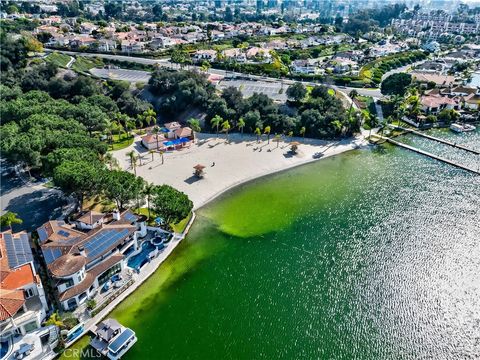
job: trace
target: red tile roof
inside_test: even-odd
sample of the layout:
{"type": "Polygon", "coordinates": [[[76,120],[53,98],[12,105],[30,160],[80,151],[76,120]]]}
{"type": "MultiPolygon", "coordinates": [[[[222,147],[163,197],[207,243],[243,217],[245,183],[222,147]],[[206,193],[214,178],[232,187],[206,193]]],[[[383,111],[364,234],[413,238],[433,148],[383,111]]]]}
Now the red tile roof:
{"type": "Polygon", "coordinates": [[[0,321],[3,321],[15,315],[22,307],[25,302],[25,298],[23,290],[7,290],[2,287],[0,290],[0,321]]]}

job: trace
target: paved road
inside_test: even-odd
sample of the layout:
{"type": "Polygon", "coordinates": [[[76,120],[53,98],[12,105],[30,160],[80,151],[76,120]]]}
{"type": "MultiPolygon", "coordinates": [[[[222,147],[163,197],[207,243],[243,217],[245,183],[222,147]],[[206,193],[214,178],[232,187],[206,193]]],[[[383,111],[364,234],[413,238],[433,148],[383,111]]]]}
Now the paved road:
{"type": "Polygon", "coordinates": [[[151,73],[146,71],[133,70],[119,69],[106,69],[94,68],[90,69],[90,73],[98,77],[105,79],[122,80],[136,83],[137,82],[148,82],[151,76],[151,73]]]}
{"type": "MultiPolygon", "coordinates": [[[[95,53],[87,53],[67,51],[58,51],[70,55],[78,55],[88,57],[96,57],[121,61],[135,62],[140,64],[153,65],[175,69],[179,69],[179,65],[172,63],[167,59],[156,59],[118,55],[95,53]]],[[[234,78],[241,78],[246,80],[267,82],[281,84],[283,81],[283,85],[289,85],[295,83],[295,80],[286,79],[282,80],[275,78],[248,74],[211,68],[208,71],[209,74],[223,77],[234,78]]],[[[379,98],[382,96],[379,89],[368,89],[360,88],[342,87],[327,85],[338,91],[348,94],[354,89],[362,96],[371,96],[375,98],[379,98]]],[[[301,81],[306,85],[314,86],[322,83],[318,82],[315,82],[301,81]]],[[[192,65],[185,68],[187,69],[201,69],[197,66],[192,65]]],[[[121,79],[122,75],[118,74],[116,75],[121,79]]],[[[46,51],[50,51],[47,48],[46,51]]]]}
{"type": "Polygon", "coordinates": [[[18,231],[25,230],[32,231],[50,219],[60,218],[64,213],[64,206],[69,202],[67,200],[59,190],[44,187],[40,184],[33,184],[24,182],[15,172],[14,167],[9,164],[4,160],[0,158],[1,170],[1,212],[2,214],[8,211],[16,213],[23,220],[23,224],[13,225],[13,230],[18,231]]]}

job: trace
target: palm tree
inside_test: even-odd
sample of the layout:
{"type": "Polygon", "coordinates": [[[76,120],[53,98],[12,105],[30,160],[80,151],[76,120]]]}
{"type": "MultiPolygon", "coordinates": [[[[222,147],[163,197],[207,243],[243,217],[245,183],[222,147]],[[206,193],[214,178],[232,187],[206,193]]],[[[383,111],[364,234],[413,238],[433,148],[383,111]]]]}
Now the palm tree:
{"type": "Polygon", "coordinates": [[[269,140],[270,136],[271,128],[270,126],[266,126],[264,129],[264,134],[267,134],[267,144],[269,144],[269,140]]]}
{"type": "Polygon", "coordinates": [[[257,143],[259,142],[259,138],[261,135],[261,131],[259,127],[257,127],[254,132],[257,138],[257,143]]]}
{"type": "Polygon", "coordinates": [[[111,170],[114,168],[118,167],[118,160],[110,153],[106,153],[103,157],[104,162],[108,165],[110,170],[111,170]]]}
{"type": "Polygon", "coordinates": [[[17,213],[9,212],[9,211],[0,217],[0,223],[1,227],[8,227],[11,231],[13,223],[14,224],[22,224],[23,220],[17,217],[18,215],[17,213]]]}
{"type": "Polygon", "coordinates": [[[228,120],[225,120],[222,124],[222,131],[225,131],[226,133],[226,137],[227,143],[229,140],[229,131],[231,127],[231,126],[228,120]]]}
{"type": "Polygon", "coordinates": [[[293,131],[289,131],[288,133],[289,139],[290,137],[290,142],[292,142],[293,134],[294,134],[293,131]]]}
{"type": "Polygon", "coordinates": [[[162,165],[164,164],[164,151],[162,150],[159,151],[161,157],[162,165]]]}
{"type": "Polygon", "coordinates": [[[156,150],[159,151],[159,142],[158,135],[160,132],[160,128],[157,126],[156,126],[152,129],[152,133],[155,134],[156,140],[156,150]]]}
{"type": "Polygon", "coordinates": [[[276,134],[274,138],[274,140],[277,144],[276,148],[278,148],[279,144],[279,143],[281,140],[281,135],[277,134],[276,134]]]}
{"type": "Polygon", "coordinates": [[[303,143],[305,138],[306,129],[305,127],[301,127],[299,132],[300,134],[303,138],[303,143]]]}
{"type": "Polygon", "coordinates": [[[198,119],[194,118],[190,118],[187,122],[192,130],[193,134],[193,139],[195,142],[195,132],[201,132],[201,129],[200,122],[198,119]]]}
{"type": "Polygon", "coordinates": [[[125,125],[125,129],[127,133],[127,135],[133,136],[130,131],[134,129],[135,129],[136,124],[135,122],[131,120],[127,120],[125,125]]]}
{"type": "Polygon", "coordinates": [[[135,151],[132,150],[131,152],[127,153],[127,154],[129,157],[131,164],[132,169],[134,170],[134,174],[136,175],[136,165],[137,157],[135,151]]]}
{"type": "Polygon", "coordinates": [[[216,137],[218,138],[219,127],[222,122],[223,122],[223,118],[221,116],[217,115],[215,115],[211,120],[211,125],[214,127],[216,127],[216,137]]]}
{"type": "Polygon", "coordinates": [[[152,109],[149,109],[145,111],[144,110],[143,117],[147,124],[152,125],[156,123],[156,116],[157,116],[156,112],[152,109]]]}
{"type": "Polygon", "coordinates": [[[211,68],[211,64],[207,61],[203,61],[201,66],[201,70],[206,73],[207,73],[210,68],[211,68]]]}
{"type": "Polygon", "coordinates": [[[151,215],[151,211],[150,204],[151,197],[154,193],[155,185],[150,183],[147,183],[144,188],[143,190],[143,194],[146,196],[147,202],[148,215],[148,219],[150,219],[151,215]]]}
{"type": "Polygon", "coordinates": [[[241,135],[243,138],[243,133],[245,125],[246,125],[244,120],[243,117],[240,117],[237,123],[237,125],[238,129],[241,131],[241,135]]]}

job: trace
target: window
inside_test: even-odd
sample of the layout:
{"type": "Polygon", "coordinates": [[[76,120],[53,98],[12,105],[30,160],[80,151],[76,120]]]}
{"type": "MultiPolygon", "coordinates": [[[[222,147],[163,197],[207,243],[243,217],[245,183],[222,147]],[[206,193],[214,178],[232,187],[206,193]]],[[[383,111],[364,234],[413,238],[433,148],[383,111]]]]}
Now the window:
{"type": "Polygon", "coordinates": [[[34,296],[35,296],[35,292],[34,292],[33,288],[29,288],[25,290],[25,295],[26,299],[30,298],[34,296]]]}
{"type": "Polygon", "coordinates": [[[121,270],[121,265],[122,264],[118,263],[116,264],[108,270],[99,276],[98,280],[99,286],[103,285],[104,283],[110,279],[110,277],[120,272],[121,270]]]}
{"type": "Polygon", "coordinates": [[[28,324],[24,325],[24,329],[26,333],[30,332],[37,329],[38,327],[37,323],[35,322],[37,321],[32,321],[34,322],[26,323],[28,324]]]}

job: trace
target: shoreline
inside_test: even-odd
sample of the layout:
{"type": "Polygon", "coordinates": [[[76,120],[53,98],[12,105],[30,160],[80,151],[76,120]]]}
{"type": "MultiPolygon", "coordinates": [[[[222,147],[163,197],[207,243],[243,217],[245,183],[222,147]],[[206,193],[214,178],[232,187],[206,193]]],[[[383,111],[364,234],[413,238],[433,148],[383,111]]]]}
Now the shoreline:
{"type": "MultiPolygon", "coordinates": [[[[84,332],[71,342],[65,345],[65,349],[69,348],[85,336],[87,336],[98,322],[105,318],[119,305],[128,297],[138,290],[156,271],[160,269],[161,264],[169,258],[174,252],[176,248],[186,237],[196,218],[196,211],[208,205],[228,192],[242,185],[273,175],[304,165],[306,165],[337,155],[353,150],[363,148],[366,144],[362,135],[356,137],[350,138],[343,144],[348,146],[345,148],[335,148],[336,151],[326,152],[330,148],[336,146],[335,143],[330,144],[325,151],[325,155],[318,158],[309,158],[303,161],[296,162],[275,170],[241,179],[237,182],[219,190],[213,195],[199,204],[195,205],[192,211],[192,216],[183,233],[179,236],[178,240],[173,240],[170,244],[171,246],[157,258],[147,265],[143,273],[139,274],[139,279],[135,279],[135,282],[96,315],[84,323],[84,332]],[[360,140],[360,144],[356,143],[360,140]]],[[[305,140],[315,141],[310,138],[305,140]]],[[[61,354],[56,355],[61,357],[61,354]]]]}
{"type": "Polygon", "coordinates": [[[281,139],[278,144],[272,138],[269,143],[264,137],[257,142],[256,137],[251,135],[230,134],[228,143],[223,134],[217,138],[214,134],[199,133],[195,142],[188,147],[165,153],[163,162],[157,153],[151,154],[142,146],[140,137],[136,138],[133,144],[126,148],[112,152],[118,162],[121,169],[133,172],[128,153],[134,150],[141,160],[141,164],[137,164],[135,171],[137,175],[149,182],[158,185],[167,184],[188,195],[192,201],[196,210],[206,205],[221,195],[237,186],[256,179],[326,158],[338,154],[365,146],[366,142],[362,135],[336,141],[329,141],[305,138],[281,139]],[[200,179],[193,175],[193,167],[197,164],[205,165],[205,176],[200,179]],[[300,142],[297,154],[290,154],[290,141],[296,141],[300,142]]]}
{"type": "MultiPolygon", "coordinates": [[[[233,184],[228,187],[218,191],[217,193],[199,205],[194,207],[193,211],[199,210],[209,205],[213,202],[218,199],[225,194],[243,185],[274,175],[302,166],[317,162],[322,160],[328,158],[348,152],[353,150],[362,149],[368,144],[364,143],[354,146],[349,149],[344,149],[340,151],[333,153],[326,154],[326,155],[319,158],[314,158],[307,160],[303,162],[296,163],[286,167],[280,169],[274,170],[272,172],[239,180],[238,182],[233,184]]],[[[351,138],[352,142],[354,142],[353,140],[358,138],[351,138]]]]}

